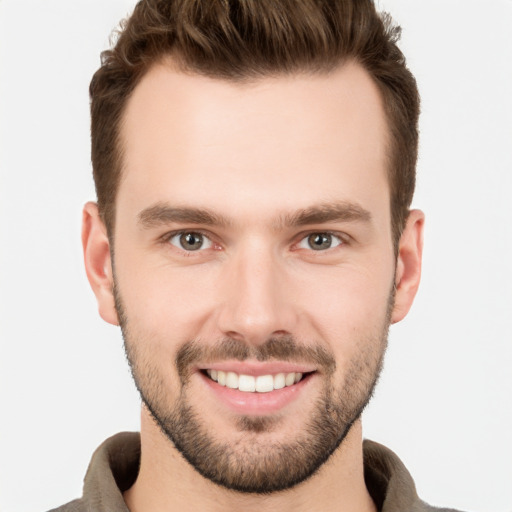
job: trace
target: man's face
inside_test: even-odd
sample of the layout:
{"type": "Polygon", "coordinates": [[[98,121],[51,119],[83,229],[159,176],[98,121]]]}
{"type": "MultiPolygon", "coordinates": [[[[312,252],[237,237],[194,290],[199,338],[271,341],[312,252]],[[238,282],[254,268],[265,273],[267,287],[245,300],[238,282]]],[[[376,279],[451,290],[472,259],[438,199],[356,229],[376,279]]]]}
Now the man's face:
{"type": "Polygon", "coordinates": [[[181,73],[162,65],[150,69],[129,100],[122,130],[124,168],[116,203],[114,268],[117,306],[133,374],[145,404],[166,434],[198,471],[215,482],[238,490],[260,492],[287,488],[311,475],[340,444],[368,400],[379,371],[393,312],[394,267],[387,174],[387,129],[378,89],[360,67],[350,64],[328,75],[307,75],[264,79],[243,85],[181,73]]]}

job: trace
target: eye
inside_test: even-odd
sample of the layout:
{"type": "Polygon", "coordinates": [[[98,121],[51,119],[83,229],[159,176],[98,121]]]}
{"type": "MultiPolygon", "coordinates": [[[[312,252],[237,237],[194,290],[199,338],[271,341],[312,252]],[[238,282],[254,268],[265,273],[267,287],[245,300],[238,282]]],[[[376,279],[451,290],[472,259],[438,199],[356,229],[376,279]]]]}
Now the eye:
{"type": "Polygon", "coordinates": [[[331,233],[320,232],[318,233],[312,233],[305,237],[299,242],[298,247],[302,249],[311,249],[315,251],[321,251],[334,248],[342,244],[343,242],[341,238],[331,233]]]}
{"type": "Polygon", "coordinates": [[[208,249],[212,247],[212,241],[207,237],[201,233],[195,232],[189,231],[191,232],[182,232],[174,234],[170,239],[169,237],[169,243],[183,250],[191,252],[192,251],[196,251],[208,249]]]}

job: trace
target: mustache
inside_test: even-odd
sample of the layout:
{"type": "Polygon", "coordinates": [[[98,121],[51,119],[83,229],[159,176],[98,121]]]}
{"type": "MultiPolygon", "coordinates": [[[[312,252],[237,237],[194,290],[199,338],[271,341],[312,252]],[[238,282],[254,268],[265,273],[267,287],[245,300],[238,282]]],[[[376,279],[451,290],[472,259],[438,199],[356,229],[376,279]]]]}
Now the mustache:
{"type": "Polygon", "coordinates": [[[274,360],[313,364],[321,369],[328,375],[332,374],[336,367],[334,356],[322,346],[309,346],[301,344],[291,335],[272,337],[260,345],[254,345],[231,338],[225,338],[210,346],[204,344],[196,340],[185,342],[178,350],[175,361],[179,375],[184,379],[189,374],[191,366],[200,363],[210,363],[232,359],[243,361],[250,359],[255,359],[262,362],[274,360]]]}

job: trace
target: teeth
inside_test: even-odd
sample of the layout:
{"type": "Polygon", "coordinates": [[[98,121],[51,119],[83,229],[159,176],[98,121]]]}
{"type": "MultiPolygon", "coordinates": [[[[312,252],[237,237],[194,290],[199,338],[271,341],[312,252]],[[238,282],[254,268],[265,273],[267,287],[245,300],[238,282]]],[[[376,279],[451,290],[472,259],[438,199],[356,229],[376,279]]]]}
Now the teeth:
{"type": "Polygon", "coordinates": [[[287,373],[285,379],[285,386],[290,386],[294,384],[295,382],[295,373],[287,373]]]}
{"type": "Polygon", "coordinates": [[[237,374],[233,372],[227,372],[226,375],[226,387],[233,389],[237,389],[239,386],[239,378],[237,374]]]}
{"type": "Polygon", "coordinates": [[[259,392],[264,393],[269,392],[274,390],[274,379],[272,375],[266,375],[262,376],[258,376],[256,379],[256,391],[259,392]]]}
{"type": "Polygon", "coordinates": [[[256,377],[248,375],[240,374],[230,371],[226,372],[221,370],[211,370],[209,369],[205,371],[209,377],[220,385],[233,389],[238,389],[245,392],[257,392],[264,393],[269,392],[287,387],[299,382],[302,378],[304,374],[295,372],[287,373],[281,373],[274,375],[264,375],[256,377]]]}
{"type": "Polygon", "coordinates": [[[239,375],[239,385],[238,389],[241,391],[250,392],[254,392],[256,389],[256,380],[254,376],[243,375],[239,375]]]}

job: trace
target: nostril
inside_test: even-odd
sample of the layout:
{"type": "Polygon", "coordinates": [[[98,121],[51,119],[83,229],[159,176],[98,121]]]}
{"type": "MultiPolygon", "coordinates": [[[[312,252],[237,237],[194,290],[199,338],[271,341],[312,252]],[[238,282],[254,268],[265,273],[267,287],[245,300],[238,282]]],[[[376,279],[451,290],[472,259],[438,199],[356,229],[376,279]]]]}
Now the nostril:
{"type": "Polygon", "coordinates": [[[290,336],[290,333],[284,330],[277,330],[273,332],[271,336],[273,337],[277,337],[290,336]]]}

